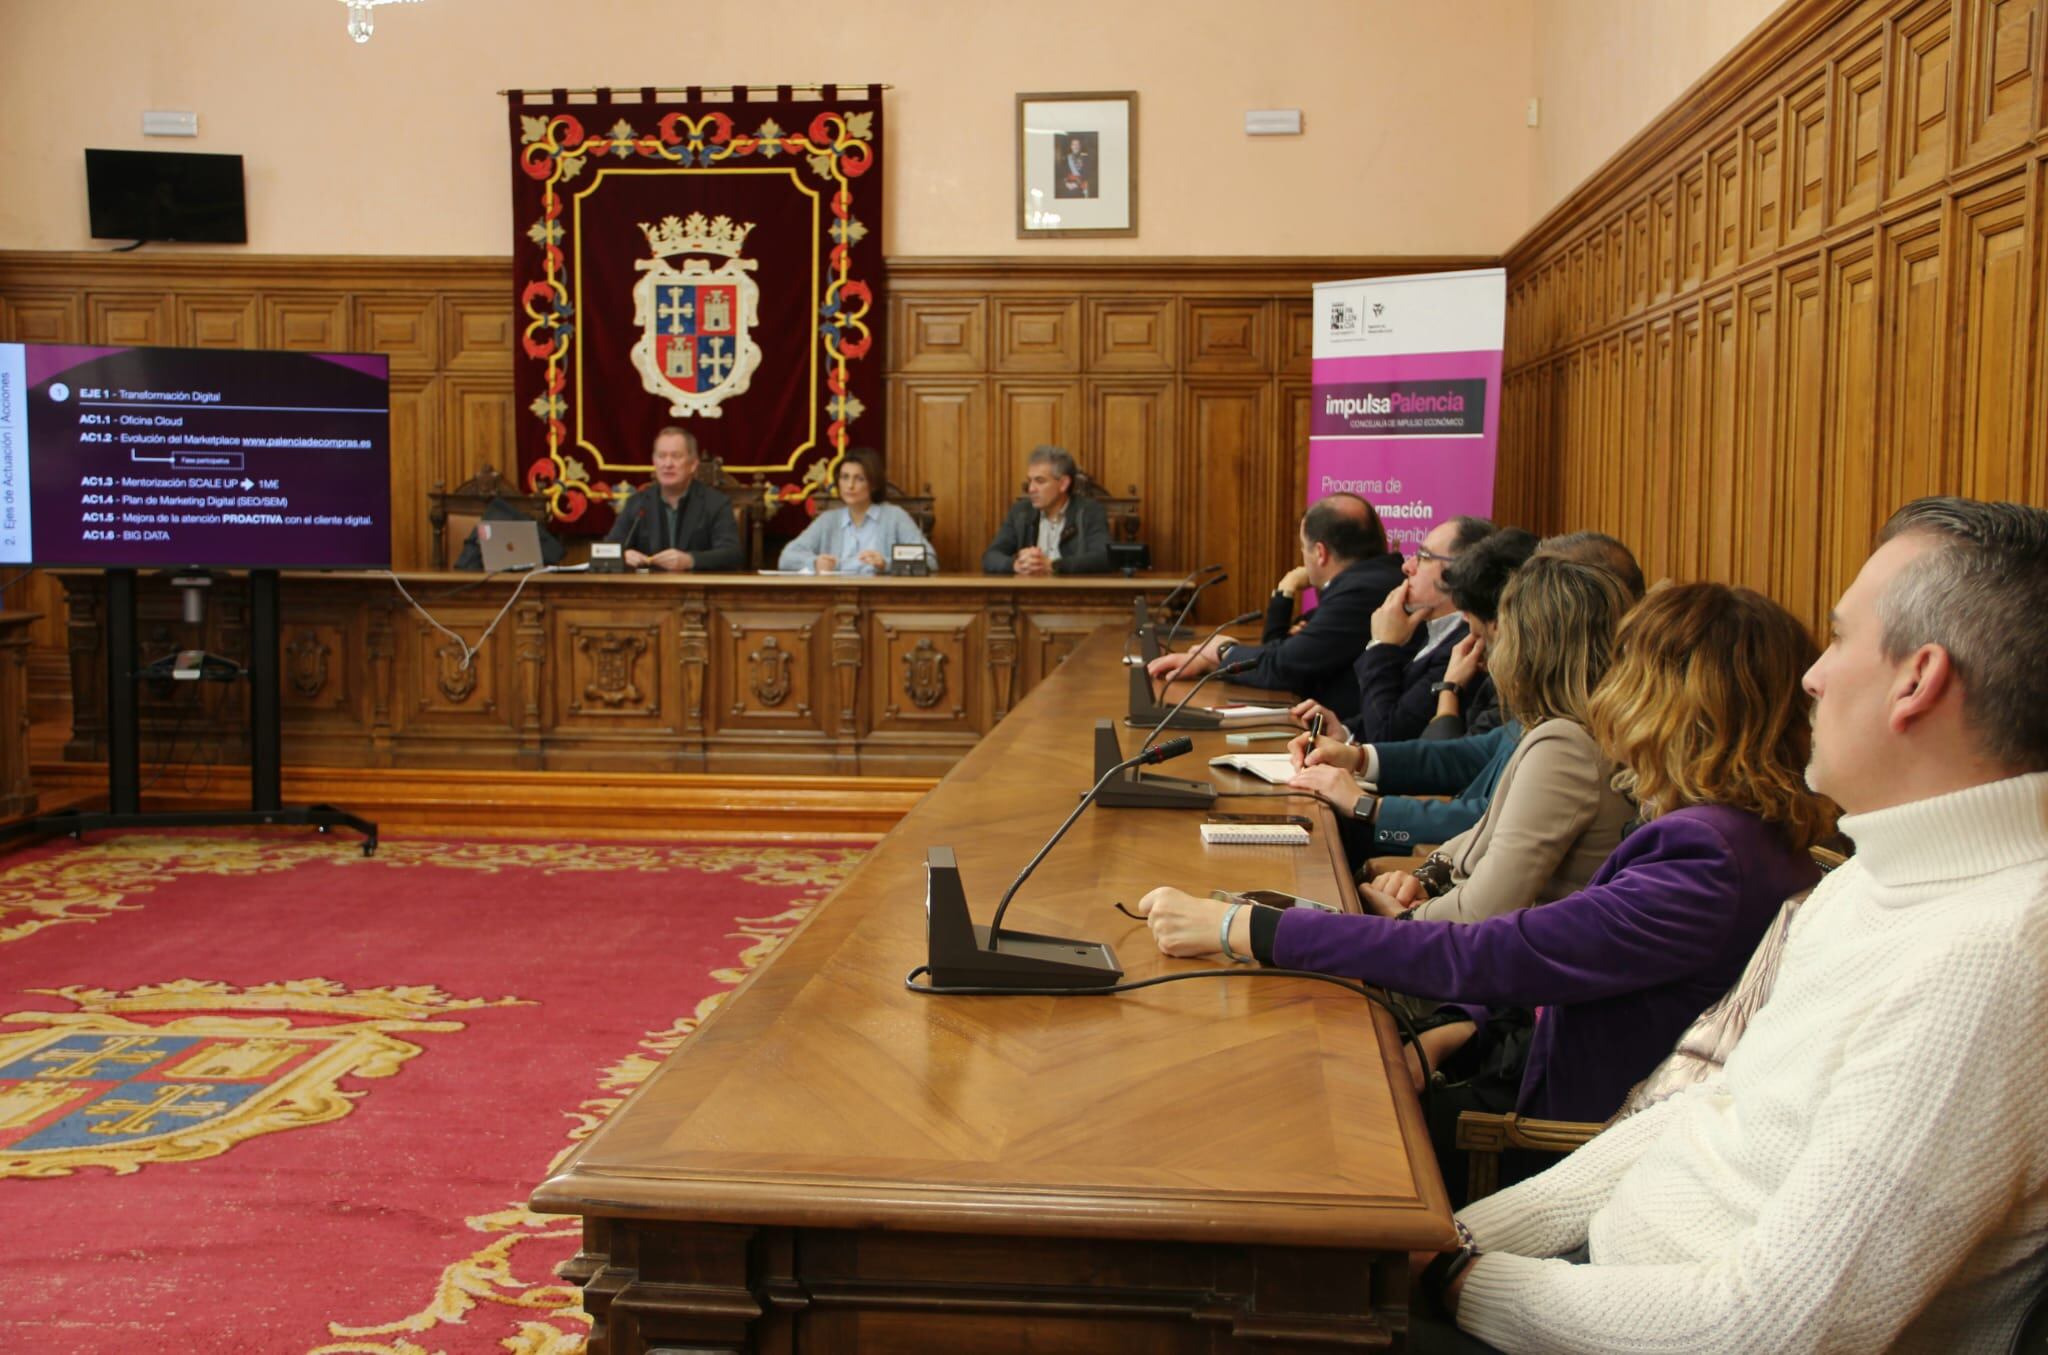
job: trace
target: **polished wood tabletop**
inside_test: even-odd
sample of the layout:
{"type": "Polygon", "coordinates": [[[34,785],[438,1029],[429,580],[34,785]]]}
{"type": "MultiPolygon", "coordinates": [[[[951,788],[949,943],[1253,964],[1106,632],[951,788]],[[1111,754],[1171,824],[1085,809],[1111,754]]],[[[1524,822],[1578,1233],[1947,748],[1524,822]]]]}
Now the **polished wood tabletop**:
{"type": "MultiPolygon", "coordinates": [[[[533,1196],[534,1209],[606,1219],[798,1229],[1345,1249],[1382,1259],[1452,1239],[1448,1205],[1389,1019],[1360,996],[1309,980],[1241,977],[1177,983],[1114,996],[933,996],[908,991],[905,976],[926,958],[925,865],[929,847],[954,848],[975,920],[986,923],[1011,880],[1090,786],[1095,718],[1124,712],[1128,692],[1121,629],[1107,626],[1085,643],[879,843],[842,887],[533,1196]]],[[[1309,847],[1204,846],[1200,811],[1090,808],[1014,899],[1004,927],[1105,941],[1131,979],[1228,966],[1161,957],[1146,927],[1113,909],[1161,883],[1197,890],[1265,887],[1357,908],[1329,811],[1312,798],[1227,798],[1220,810],[1302,813],[1315,823],[1309,847]]],[[[1224,792],[1276,789],[1204,764],[1228,748],[1223,733],[1196,733],[1196,752],[1157,771],[1216,782],[1224,792]]],[[[613,1291],[635,1276],[607,1225],[586,1228],[585,1278],[620,1267],[613,1291]]],[[[1196,701],[1244,696],[1213,682],[1196,701]]],[[[1117,724],[1127,754],[1144,737],[1117,724]]]]}

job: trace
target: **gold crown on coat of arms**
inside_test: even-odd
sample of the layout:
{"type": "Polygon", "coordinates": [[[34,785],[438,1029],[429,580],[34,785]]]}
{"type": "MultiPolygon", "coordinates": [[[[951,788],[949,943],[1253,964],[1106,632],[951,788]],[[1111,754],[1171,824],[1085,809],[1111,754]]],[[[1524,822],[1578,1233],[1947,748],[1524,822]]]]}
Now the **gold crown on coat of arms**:
{"type": "Polygon", "coordinates": [[[693,212],[685,219],[669,214],[657,227],[638,223],[655,257],[667,257],[679,254],[711,254],[736,258],[742,251],[746,237],[754,227],[754,223],[737,223],[724,214],[708,220],[703,213],[693,212]]]}

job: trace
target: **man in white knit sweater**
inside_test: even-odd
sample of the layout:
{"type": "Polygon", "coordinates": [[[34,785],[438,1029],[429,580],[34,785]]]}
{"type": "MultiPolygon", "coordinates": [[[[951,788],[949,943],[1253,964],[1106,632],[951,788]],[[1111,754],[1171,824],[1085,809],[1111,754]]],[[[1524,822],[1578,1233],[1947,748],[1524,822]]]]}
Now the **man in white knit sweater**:
{"type": "Polygon", "coordinates": [[[1840,803],[1856,855],[1824,880],[1794,921],[1772,996],[1717,1076],[1611,1128],[1556,1166],[1461,1213],[1473,1255],[1438,1292],[1462,1329],[1507,1353],[2005,1351],[2043,1278],[2048,1234],[2048,510],[1935,498],[1900,509],[1834,614],[1831,644],[1804,681],[1815,704],[1810,785],[1840,803]]]}

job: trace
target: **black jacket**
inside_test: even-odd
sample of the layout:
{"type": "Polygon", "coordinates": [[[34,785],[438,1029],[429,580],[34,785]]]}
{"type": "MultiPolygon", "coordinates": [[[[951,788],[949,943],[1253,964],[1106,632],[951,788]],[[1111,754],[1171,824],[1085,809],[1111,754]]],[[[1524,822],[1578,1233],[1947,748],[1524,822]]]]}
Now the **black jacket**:
{"type": "Polygon", "coordinates": [[[1370,637],[1370,616],[1402,578],[1400,556],[1389,553],[1353,563],[1319,592],[1319,604],[1300,633],[1285,634],[1292,621],[1293,600],[1275,594],[1269,605],[1264,641],[1258,646],[1237,645],[1225,649],[1224,662],[1254,659],[1256,667],[1235,679],[1242,685],[1286,691],[1315,699],[1347,721],[1359,711],[1359,688],[1352,668],[1370,637]]]}
{"type": "MultiPolygon", "coordinates": [[[[1090,574],[1110,572],[1108,519],[1105,509],[1097,500],[1078,494],[1070,494],[1060,538],[1060,554],[1053,564],[1055,574],[1090,574]]],[[[1039,514],[1026,497],[1018,497],[982,558],[982,568],[989,574],[1012,574],[1016,555],[1027,548],[1038,545],[1039,514]]]]}
{"type": "Polygon", "coordinates": [[[1419,625],[1410,641],[1401,645],[1370,645],[1360,652],[1354,671],[1360,694],[1360,713],[1346,725],[1361,744],[1418,739],[1434,715],[1438,698],[1428,689],[1443,678],[1454,647],[1469,630],[1461,619],[1427,656],[1417,657],[1428,638],[1426,625],[1419,625]]]}
{"type": "MultiPolygon", "coordinates": [[[[744,553],[731,500],[722,491],[700,482],[691,485],[682,501],[678,517],[678,538],[672,546],[692,555],[696,572],[738,570],[744,564],[744,553]]],[[[617,519],[605,539],[651,556],[672,545],[664,540],[665,524],[659,485],[651,483],[632,493],[618,512],[617,519]]]]}

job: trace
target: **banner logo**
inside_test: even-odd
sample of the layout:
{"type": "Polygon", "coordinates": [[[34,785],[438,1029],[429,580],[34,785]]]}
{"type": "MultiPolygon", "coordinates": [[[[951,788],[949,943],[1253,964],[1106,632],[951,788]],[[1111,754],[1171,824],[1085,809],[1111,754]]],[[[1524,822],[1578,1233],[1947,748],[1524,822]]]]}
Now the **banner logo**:
{"type": "Polygon", "coordinates": [[[668,399],[671,415],[721,417],[720,402],[747,390],[763,356],[751,333],[758,321],[759,289],[751,273],[759,263],[739,256],[753,223],[739,224],[722,215],[708,221],[701,212],[684,219],[669,215],[656,227],[640,223],[653,257],[634,262],[642,275],[634,288],[635,316],[641,334],[630,355],[648,393],[668,399]],[[709,266],[705,254],[724,258],[716,270],[709,266]],[[669,261],[683,255],[681,269],[669,261]]]}
{"type": "Polygon", "coordinates": [[[1482,379],[1448,379],[1336,384],[1318,388],[1312,416],[1311,437],[1478,437],[1484,433],[1486,382],[1482,379]]]}
{"type": "Polygon", "coordinates": [[[1333,300],[1330,305],[1329,331],[1334,336],[1347,336],[1355,334],[1358,330],[1360,318],[1356,307],[1342,301],[1333,300]]]}

